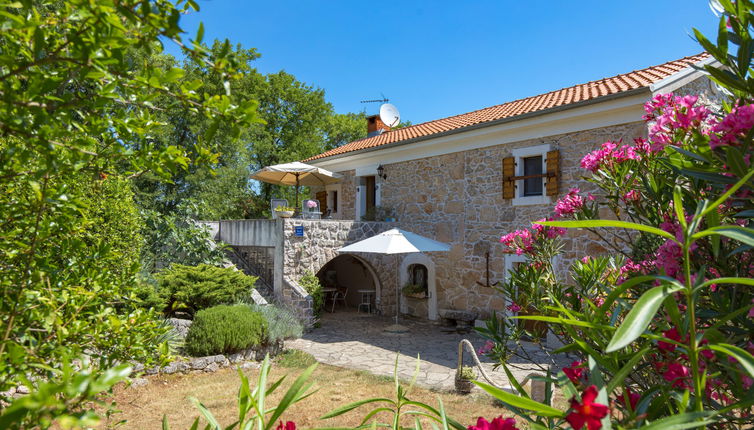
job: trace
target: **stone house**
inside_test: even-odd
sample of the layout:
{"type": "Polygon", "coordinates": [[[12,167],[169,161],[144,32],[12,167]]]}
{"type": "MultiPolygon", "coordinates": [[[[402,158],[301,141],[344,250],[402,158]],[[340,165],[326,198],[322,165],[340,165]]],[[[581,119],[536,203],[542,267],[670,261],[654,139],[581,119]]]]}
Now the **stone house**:
{"type": "MultiPolygon", "coordinates": [[[[655,94],[668,92],[701,94],[703,102],[716,105],[723,96],[698,67],[713,60],[705,53],[667,63],[446,118],[390,131],[376,116],[368,118],[369,136],[303,161],[343,175],[341,183],[311,190],[314,197],[331,219],[315,220],[292,219],[220,221],[213,226],[215,237],[233,246],[240,262],[252,266],[270,288],[269,295],[307,309],[312,302],[298,282],[306,272],[314,273],[323,281],[349,287],[347,302],[355,308],[364,299],[362,291],[371,291],[377,311],[392,316],[398,304],[402,313],[421,319],[436,320],[443,309],[469,310],[483,318],[505,309],[505,298],[489,285],[501,280],[522,257],[504,254],[499,241],[500,235],[529,226],[531,221],[551,215],[555,201],[574,187],[589,191],[579,160],[607,140],[630,140],[646,135],[643,106],[655,94]],[[395,226],[451,245],[451,252],[386,256],[374,254],[338,255],[337,249],[395,226]],[[423,284],[427,292],[424,298],[401,297],[396,305],[396,288],[409,283],[423,284]],[[394,222],[363,221],[379,208],[391,208],[394,222]]],[[[569,232],[565,239],[565,254],[555,263],[561,274],[573,259],[603,251],[597,242],[582,233],[569,232]]]]}
{"type": "MultiPolygon", "coordinates": [[[[451,252],[428,255],[408,255],[391,262],[391,257],[359,256],[369,278],[376,276],[383,288],[378,297],[382,312],[392,313],[396,270],[399,285],[414,281],[427,283],[428,298],[401,297],[401,311],[416,317],[435,320],[442,309],[471,310],[483,317],[504,309],[504,298],[488,285],[498,281],[523,257],[503,254],[499,239],[501,235],[530,225],[531,221],[549,216],[557,199],[574,187],[590,190],[589,183],[581,179],[587,172],[580,167],[581,158],[607,140],[631,142],[635,137],[646,136],[643,106],[654,94],[671,92],[703,94],[712,104],[721,94],[697,67],[712,60],[703,53],[663,64],[466,113],[391,131],[376,116],[368,118],[369,136],[310,158],[304,162],[342,174],[345,179],[339,184],[312,190],[312,194],[335,220],[360,220],[378,208],[391,208],[398,227],[450,244],[451,252]]],[[[574,258],[603,251],[598,243],[583,234],[571,231],[566,237],[564,258],[556,263],[562,272],[574,258]]],[[[338,276],[345,283],[359,284],[358,274],[349,272],[338,276]]],[[[311,271],[322,271],[323,267],[311,262],[311,271]]],[[[343,268],[353,271],[350,263],[343,268]]]]}

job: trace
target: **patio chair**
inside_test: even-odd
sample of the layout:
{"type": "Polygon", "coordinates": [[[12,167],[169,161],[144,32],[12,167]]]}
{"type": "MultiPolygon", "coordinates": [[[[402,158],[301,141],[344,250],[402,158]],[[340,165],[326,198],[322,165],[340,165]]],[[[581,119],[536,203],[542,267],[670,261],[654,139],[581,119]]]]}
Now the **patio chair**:
{"type": "Polygon", "coordinates": [[[272,219],[274,219],[278,218],[278,213],[274,210],[278,207],[283,206],[287,207],[288,203],[287,199],[271,199],[271,201],[270,205],[271,209],[272,219]]]}
{"type": "Polygon", "coordinates": [[[338,286],[337,291],[333,294],[332,301],[333,302],[332,307],[331,313],[335,311],[334,310],[336,302],[340,301],[342,302],[344,307],[346,307],[347,306],[346,299],[348,291],[348,287],[338,286]]]}

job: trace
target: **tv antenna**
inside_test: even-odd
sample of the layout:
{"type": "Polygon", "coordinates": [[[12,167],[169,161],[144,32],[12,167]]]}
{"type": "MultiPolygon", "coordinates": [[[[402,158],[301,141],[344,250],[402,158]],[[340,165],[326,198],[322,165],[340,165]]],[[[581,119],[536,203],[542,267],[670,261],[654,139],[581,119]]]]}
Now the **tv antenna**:
{"type": "Polygon", "coordinates": [[[381,93],[382,99],[363,100],[359,102],[362,103],[388,103],[389,101],[389,99],[385,97],[385,95],[381,93]]]}

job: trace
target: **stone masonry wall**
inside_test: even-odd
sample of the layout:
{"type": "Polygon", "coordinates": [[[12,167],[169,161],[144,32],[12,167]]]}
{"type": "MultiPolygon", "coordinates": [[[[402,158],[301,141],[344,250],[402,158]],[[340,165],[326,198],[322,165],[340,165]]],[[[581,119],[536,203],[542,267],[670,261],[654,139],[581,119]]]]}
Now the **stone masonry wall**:
{"type": "MultiPolygon", "coordinates": [[[[284,273],[287,280],[297,281],[308,272],[315,274],[325,265],[340,254],[336,250],[342,247],[373,236],[379,233],[396,227],[395,223],[375,222],[365,222],[330,220],[289,220],[284,222],[284,273]],[[294,235],[294,226],[304,226],[304,237],[298,237],[294,235]]],[[[359,253],[354,255],[369,264],[378,277],[379,283],[379,294],[377,298],[377,308],[384,314],[392,315],[395,311],[395,288],[397,284],[396,257],[384,255],[367,253],[359,253]]]]}
{"type": "MultiPolygon", "coordinates": [[[[561,195],[576,186],[586,191],[595,191],[580,177],[585,174],[579,165],[581,157],[607,140],[623,139],[628,142],[644,133],[643,123],[638,122],[610,127],[540,138],[457,153],[385,165],[388,180],[382,186],[382,204],[395,208],[401,228],[450,244],[450,253],[435,253],[438,308],[477,311],[482,317],[504,309],[504,298],[494,289],[481,286],[476,281],[485,283],[485,253],[489,250],[490,284],[502,280],[504,276],[506,256],[499,242],[500,236],[511,231],[530,226],[530,222],[550,215],[556,199],[552,199],[552,204],[524,206],[513,206],[511,200],[502,199],[502,176],[501,159],[511,155],[513,149],[548,144],[560,150],[562,175],[560,185],[561,195]]],[[[562,268],[573,259],[591,253],[604,252],[598,243],[583,232],[569,231],[566,241],[566,253],[557,264],[562,268]]]]}

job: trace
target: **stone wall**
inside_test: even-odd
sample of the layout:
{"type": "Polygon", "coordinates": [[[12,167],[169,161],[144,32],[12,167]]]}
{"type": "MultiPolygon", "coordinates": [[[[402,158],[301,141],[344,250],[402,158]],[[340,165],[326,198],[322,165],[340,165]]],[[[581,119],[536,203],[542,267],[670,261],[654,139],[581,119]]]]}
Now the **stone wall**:
{"type": "MultiPolygon", "coordinates": [[[[552,199],[552,204],[523,206],[513,206],[511,200],[502,199],[502,177],[501,160],[511,155],[513,149],[548,144],[554,149],[560,149],[562,178],[560,184],[561,195],[576,186],[588,191],[594,191],[581,177],[584,173],[579,164],[581,157],[605,141],[622,139],[628,141],[644,133],[643,123],[638,122],[610,127],[546,137],[462,152],[386,165],[385,169],[388,176],[382,187],[382,204],[395,207],[401,228],[450,244],[451,252],[435,254],[438,308],[472,310],[486,318],[492,311],[504,309],[504,299],[498,292],[476,282],[487,283],[485,254],[489,251],[490,284],[502,280],[504,276],[506,256],[499,242],[500,236],[508,232],[529,226],[530,222],[550,215],[556,199],[552,199]]],[[[565,256],[558,261],[560,268],[574,258],[579,258],[587,253],[601,251],[596,242],[581,232],[568,232],[565,256]]],[[[424,312],[421,306],[414,306],[417,313],[424,312]]]]}
{"type": "MultiPolygon", "coordinates": [[[[284,270],[286,283],[293,284],[308,272],[315,274],[330,261],[339,255],[337,249],[375,235],[379,233],[396,227],[395,223],[325,220],[285,220],[283,233],[285,246],[284,255],[284,270]],[[294,235],[294,226],[304,226],[304,236],[300,237],[294,235]]],[[[353,255],[370,267],[370,271],[378,277],[377,309],[384,314],[392,315],[395,311],[395,287],[397,283],[397,265],[398,257],[367,253],[358,253],[353,255]]],[[[284,291],[284,295],[290,294],[284,291]]]]}

